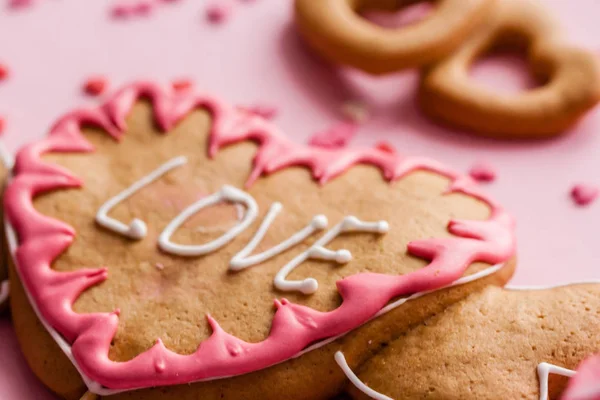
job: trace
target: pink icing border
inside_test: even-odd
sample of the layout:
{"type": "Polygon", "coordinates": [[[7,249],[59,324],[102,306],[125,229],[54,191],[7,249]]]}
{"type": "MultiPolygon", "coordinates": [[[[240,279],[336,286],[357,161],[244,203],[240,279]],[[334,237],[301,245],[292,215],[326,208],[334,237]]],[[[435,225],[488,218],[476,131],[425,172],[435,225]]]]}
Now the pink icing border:
{"type": "Polygon", "coordinates": [[[252,372],[289,359],[314,342],[348,332],[370,319],[394,297],[442,288],[461,277],[472,262],[479,261],[496,264],[506,261],[515,253],[514,220],[500,206],[478,191],[472,180],[426,158],[406,158],[374,148],[348,149],[323,149],[294,144],[266,120],[225,105],[213,97],[195,94],[189,91],[175,93],[148,82],[138,82],[126,86],[100,107],[74,111],[61,118],[52,128],[48,137],[23,148],[17,156],[13,179],[4,195],[7,215],[19,238],[15,258],[20,277],[43,319],[72,345],[72,353],[81,372],[91,379],[110,389],[129,389],[185,383],[252,372]],[[284,300],[275,300],[276,311],[269,336],[260,343],[248,343],[223,331],[215,320],[207,316],[213,332],[192,355],[181,355],[168,350],[159,339],[151,349],[126,362],[113,362],[108,357],[109,346],[118,326],[119,312],[84,314],[75,313],[71,307],[82,291],[107,279],[108,268],[82,269],[71,272],[58,272],[51,269],[51,263],[74,241],[75,229],[62,222],[40,214],[34,209],[32,201],[35,196],[53,190],[80,187],[82,182],[62,167],[44,162],[40,156],[49,152],[92,152],[95,148],[82,136],[81,125],[101,127],[118,140],[126,130],[125,117],[140,97],[151,99],[157,125],[166,132],[192,110],[199,107],[207,109],[214,117],[209,146],[210,157],[226,145],[248,140],[259,143],[247,187],[262,175],[293,166],[304,166],[310,169],[314,178],[323,184],[357,164],[369,164],[380,168],[385,178],[391,182],[417,169],[432,171],[453,180],[447,191],[472,196],[488,204],[492,211],[489,219],[484,221],[451,220],[447,227],[454,237],[413,241],[408,246],[408,252],[431,261],[428,266],[409,274],[400,276],[371,273],[357,274],[338,281],[336,285],[343,300],[341,307],[329,312],[322,312],[284,300]]]}

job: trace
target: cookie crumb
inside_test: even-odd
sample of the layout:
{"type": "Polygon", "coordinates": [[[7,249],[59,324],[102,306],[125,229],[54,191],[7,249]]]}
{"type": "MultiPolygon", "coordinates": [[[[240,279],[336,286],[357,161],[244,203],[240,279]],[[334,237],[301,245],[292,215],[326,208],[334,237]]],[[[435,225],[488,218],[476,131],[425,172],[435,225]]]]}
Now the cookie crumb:
{"type": "Polygon", "coordinates": [[[83,88],[84,93],[90,96],[98,96],[104,93],[108,85],[108,82],[106,78],[99,76],[90,78],[84,83],[83,88]]]}
{"type": "Polygon", "coordinates": [[[345,148],[357,131],[357,126],[358,125],[346,122],[342,122],[324,131],[318,132],[311,137],[308,144],[311,146],[333,149],[345,148]]]}
{"type": "Polygon", "coordinates": [[[488,183],[495,181],[497,176],[495,170],[487,163],[480,162],[475,164],[471,167],[469,171],[469,175],[474,179],[479,182],[483,182],[488,183]]]}
{"type": "Polygon", "coordinates": [[[571,196],[573,200],[577,205],[582,206],[586,206],[590,204],[595,201],[600,193],[598,187],[590,185],[584,184],[576,184],[571,190],[571,196]]]}
{"type": "Polygon", "coordinates": [[[369,110],[365,104],[359,101],[348,101],[343,104],[340,111],[346,121],[358,124],[362,124],[366,122],[370,119],[370,114],[369,110]]]}
{"type": "Polygon", "coordinates": [[[174,80],[171,84],[172,88],[176,91],[181,91],[190,89],[193,85],[192,81],[188,79],[176,79],[178,80],[174,80]]]}
{"type": "Polygon", "coordinates": [[[208,6],[205,11],[205,14],[207,21],[213,24],[221,24],[225,22],[229,17],[232,11],[231,6],[227,3],[228,4],[219,3],[215,3],[208,6]]]}

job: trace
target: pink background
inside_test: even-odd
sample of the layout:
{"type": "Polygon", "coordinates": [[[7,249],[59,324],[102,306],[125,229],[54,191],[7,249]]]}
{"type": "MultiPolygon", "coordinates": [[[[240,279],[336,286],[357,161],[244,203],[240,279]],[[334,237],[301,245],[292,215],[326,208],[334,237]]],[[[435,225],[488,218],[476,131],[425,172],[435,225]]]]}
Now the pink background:
{"type": "MultiPolygon", "coordinates": [[[[204,1],[182,1],[160,5],[150,17],[117,22],[108,17],[109,3],[103,1],[59,0],[40,0],[32,7],[18,12],[0,8],[0,61],[12,69],[12,76],[0,85],[0,114],[7,119],[5,142],[10,150],[44,135],[49,125],[57,116],[75,106],[94,101],[81,95],[80,86],[87,77],[97,74],[107,75],[114,86],[134,79],[149,78],[165,82],[182,77],[194,79],[202,90],[213,92],[236,104],[272,104],[280,107],[278,122],[282,128],[299,141],[305,141],[314,132],[330,126],[339,116],[340,104],[351,98],[367,101],[373,109],[373,119],[361,129],[353,144],[371,145],[380,140],[392,142],[402,153],[432,156],[465,171],[476,161],[485,161],[497,168],[499,179],[488,190],[517,216],[520,265],[513,283],[533,285],[561,283],[600,278],[600,254],[597,250],[600,231],[600,203],[584,208],[575,207],[567,194],[574,183],[585,182],[600,185],[600,109],[591,114],[571,133],[558,139],[544,142],[508,143],[482,139],[433,125],[417,112],[414,103],[416,73],[408,72],[378,80],[347,71],[335,71],[307,53],[290,25],[290,0],[236,1],[230,20],[222,26],[210,26],[203,19],[204,1]]],[[[8,320],[4,316],[0,320],[0,399],[53,399],[31,375],[20,355],[8,320]]],[[[568,36],[581,45],[600,51],[600,3],[595,0],[563,1],[545,1],[560,17],[568,36]]],[[[504,90],[515,91],[530,84],[520,59],[503,57],[481,63],[475,70],[476,77],[504,90]]]]}

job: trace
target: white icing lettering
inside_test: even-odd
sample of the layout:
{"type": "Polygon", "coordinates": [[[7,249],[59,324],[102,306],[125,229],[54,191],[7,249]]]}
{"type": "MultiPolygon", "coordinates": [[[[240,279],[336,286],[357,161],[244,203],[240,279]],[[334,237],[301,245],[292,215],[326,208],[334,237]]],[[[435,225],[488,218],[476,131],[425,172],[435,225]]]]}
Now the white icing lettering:
{"type": "Polygon", "coordinates": [[[217,250],[227,244],[241,233],[254,221],[258,214],[258,207],[256,202],[250,194],[229,185],[225,185],[219,192],[203,198],[197,201],[185,209],[169,223],[159,236],[158,241],[158,245],[163,251],[181,256],[192,257],[206,254],[217,250]],[[202,209],[225,201],[233,203],[242,203],[246,208],[245,215],[241,221],[217,239],[202,245],[183,245],[173,243],[170,239],[176,230],[188,219],[202,209]]]}
{"type": "Polygon", "coordinates": [[[281,211],[283,207],[281,203],[275,202],[270,208],[262,223],[258,229],[255,235],[247,245],[230,260],[229,270],[238,271],[263,262],[283,252],[300,243],[317,231],[323,230],[327,227],[328,221],[324,215],[316,215],[309,224],[305,227],[291,236],[286,240],[271,248],[253,256],[248,256],[258,245],[264,237],[270,226],[281,211]]]}
{"type": "Polygon", "coordinates": [[[334,251],[324,248],[325,246],[342,233],[347,232],[363,232],[386,233],[389,229],[389,224],[385,221],[371,222],[364,222],[353,216],[347,216],[341,222],[335,226],[324,235],[312,246],[309,249],[295,257],[278,272],[275,277],[274,282],[276,288],[283,291],[299,291],[305,294],[313,294],[318,288],[318,282],[313,278],[309,278],[299,281],[293,281],[287,280],[287,276],[302,263],[309,259],[318,259],[331,260],[341,263],[348,263],[351,259],[351,255],[349,251],[345,249],[334,251]]]}
{"type": "Polygon", "coordinates": [[[153,182],[171,170],[188,162],[185,156],[181,156],[172,159],[136,182],[129,187],[110,199],[99,208],[95,219],[98,224],[112,231],[120,234],[132,239],[139,240],[145,237],[147,233],[147,227],[144,221],[136,218],[128,225],[108,216],[111,209],[121,202],[133,195],[137,191],[153,182]]]}

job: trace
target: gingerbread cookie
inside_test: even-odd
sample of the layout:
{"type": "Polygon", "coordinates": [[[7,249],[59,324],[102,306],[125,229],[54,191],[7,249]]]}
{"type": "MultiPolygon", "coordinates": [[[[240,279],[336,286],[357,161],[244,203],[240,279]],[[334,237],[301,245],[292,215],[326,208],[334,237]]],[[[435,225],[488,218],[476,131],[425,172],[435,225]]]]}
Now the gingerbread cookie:
{"type": "Polygon", "coordinates": [[[373,74],[382,74],[396,72],[404,68],[419,67],[439,60],[448,55],[462,43],[473,29],[479,25],[492,7],[494,0],[437,0],[433,11],[424,19],[405,27],[394,29],[379,26],[362,17],[360,13],[369,10],[397,11],[402,7],[418,1],[376,0],[295,0],[295,18],[299,30],[310,46],[327,59],[337,64],[352,66],[373,74]]]}
{"type": "Polygon", "coordinates": [[[14,177],[6,191],[9,242],[15,251],[11,272],[13,320],[25,357],[42,381],[65,399],[77,399],[86,391],[115,399],[326,399],[341,392],[345,377],[336,366],[332,354],[341,349],[363,363],[381,346],[420,322],[486,285],[505,283],[514,268],[514,221],[500,205],[482,194],[474,182],[429,159],[399,156],[376,148],[332,149],[312,148],[294,144],[266,120],[193,91],[173,92],[151,83],[135,83],[120,90],[101,107],[69,113],[56,123],[47,138],[18,152],[14,177]]]}
{"type": "MultiPolygon", "coordinates": [[[[353,380],[362,391],[353,386],[350,391],[354,399],[417,399],[426,398],[495,399],[557,399],[564,388],[568,377],[575,375],[575,369],[582,360],[600,350],[600,282],[537,290],[511,290],[489,287],[452,306],[438,316],[426,321],[391,344],[361,367],[353,380]]],[[[578,384],[579,392],[590,387],[590,379],[583,376],[578,384]]],[[[566,397],[572,400],[585,397],[566,397]]],[[[574,386],[569,392],[577,392],[574,386]]]]}
{"type": "Polygon", "coordinates": [[[454,53],[438,63],[423,70],[419,95],[419,102],[424,112],[436,120],[486,136],[515,139],[538,138],[548,138],[564,132],[572,126],[588,111],[600,101],[600,66],[597,55],[574,47],[566,42],[555,21],[540,4],[532,0],[505,0],[497,2],[486,23],[454,53]],[[469,76],[469,69],[474,60],[498,46],[525,46],[531,71],[544,85],[518,94],[502,94],[475,81],[469,76]]]}

